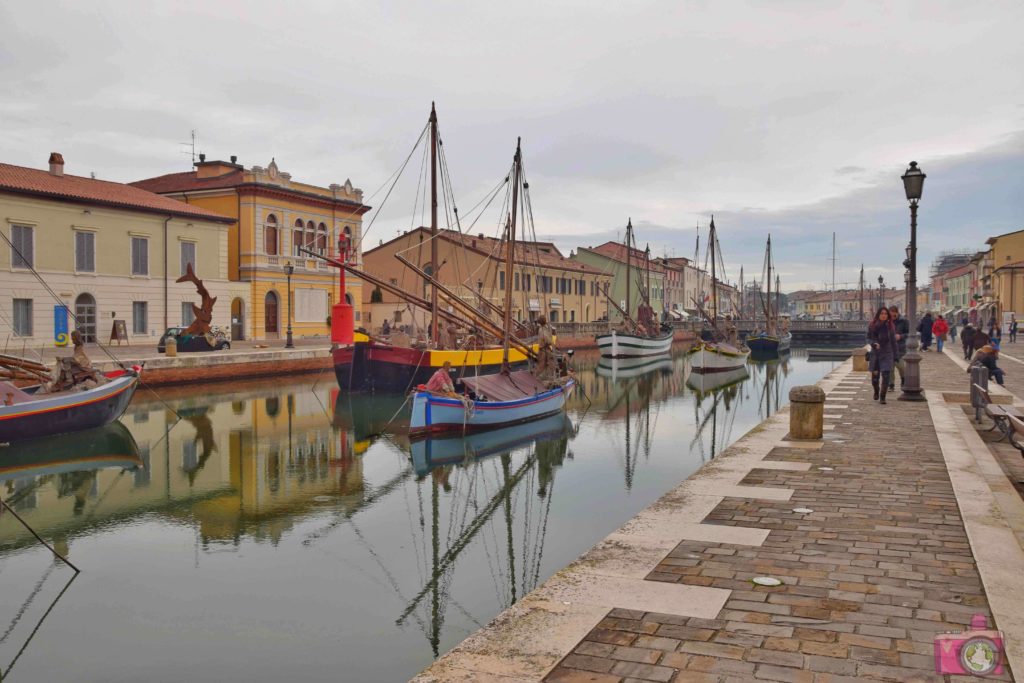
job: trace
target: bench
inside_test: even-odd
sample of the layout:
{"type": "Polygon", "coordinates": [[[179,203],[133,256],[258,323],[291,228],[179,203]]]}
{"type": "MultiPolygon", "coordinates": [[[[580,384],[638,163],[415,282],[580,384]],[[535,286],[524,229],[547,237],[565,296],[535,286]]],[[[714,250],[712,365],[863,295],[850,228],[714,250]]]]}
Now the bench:
{"type": "Polygon", "coordinates": [[[1003,435],[999,440],[1009,437],[1014,446],[1020,448],[1013,440],[1012,435],[1014,431],[1012,420],[1017,420],[1021,425],[1020,439],[1024,444],[1024,413],[1012,406],[998,405],[992,402],[990,395],[987,389],[976,383],[972,385],[984,404],[984,412],[995,424],[987,431],[992,431],[999,428],[1003,435]]]}
{"type": "Polygon", "coordinates": [[[1007,419],[1009,431],[1008,433],[1009,439],[1009,443],[1024,455],[1024,420],[1014,415],[1008,415],[1007,419]]]}

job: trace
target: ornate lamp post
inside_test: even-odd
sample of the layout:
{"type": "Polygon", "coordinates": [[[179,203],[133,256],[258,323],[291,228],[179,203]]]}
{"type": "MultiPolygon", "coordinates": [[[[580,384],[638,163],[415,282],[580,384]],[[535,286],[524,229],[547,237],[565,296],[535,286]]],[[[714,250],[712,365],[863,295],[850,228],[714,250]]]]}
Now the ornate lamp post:
{"type": "Polygon", "coordinates": [[[907,352],[903,359],[905,364],[904,373],[905,382],[899,400],[912,401],[921,401],[926,400],[922,393],[920,370],[919,337],[917,330],[917,295],[916,272],[917,230],[917,207],[922,195],[924,181],[926,176],[913,160],[902,178],[906,196],[910,206],[911,220],[910,244],[907,250],[907,258],[904,264],[908,271],[907,282],[907,317],[910,329],[907,346],[907,352]]]}
{"type": "Polygon", "coordinates": [[[288,299],[287,320],[286,341],[285,348],[289,349],[294,348],[293,340],[292,321],[292,307],[291,284],[291,278],[294,271],[294,265],[289,260],[284,268],[287,278],[287,295],[288,299]]]}

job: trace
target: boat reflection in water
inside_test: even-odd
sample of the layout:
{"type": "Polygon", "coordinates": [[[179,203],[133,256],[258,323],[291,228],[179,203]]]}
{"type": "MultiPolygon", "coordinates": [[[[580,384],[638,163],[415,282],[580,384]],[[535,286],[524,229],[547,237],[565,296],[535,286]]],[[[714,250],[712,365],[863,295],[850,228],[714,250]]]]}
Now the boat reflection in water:
{"type": "MultiPolygon", "coordinates": [[[[132,471],[144,464],[139,457],[138,447],[130,431],[119,422],[115,421],[105,426],[79,432],[13,443],[0,448],[0,482],[34,479],[46,476],[90,472],[106,468],[115,468],[132,471]]],[[[18,491],[28,490],[22,483],[15,486],[18,491]]],[[[7,503],[17,502],[8,498],[7,503]]]]}
{"type": "Polygon", "coordinates": [[[726,371],[714,373],[703,373],[691,372],[685,384],[700,395],[712,392],[735,385],[745,380],[750,376],[747,365],[742,366],[726,371]]]}
{"type": "Polygon", "coordinates": [[[596,372],[598,376],[609,378],[613,381],[638,377],[651,372],[660,371],[671,371],[674,364],[670,352],[653,356],[622,358],[610,358],[602,357],[598,362],[596,372]]]}

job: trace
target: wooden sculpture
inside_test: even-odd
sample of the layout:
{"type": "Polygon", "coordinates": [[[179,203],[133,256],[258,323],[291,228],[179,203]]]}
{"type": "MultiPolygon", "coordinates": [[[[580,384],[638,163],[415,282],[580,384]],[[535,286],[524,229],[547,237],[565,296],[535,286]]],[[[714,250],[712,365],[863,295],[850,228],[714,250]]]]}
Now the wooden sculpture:
{"type": "Polygon", "coordinates": [[[185,335],[205,335],[209,333],[212,319],[212,309],[218,297],[211,297],[203,282],[195,275],[192,264],[187,264],[186,274],[177,279],[176,282],[190,282],[195,285],[201,298],[201,306],[191,305],[196,318],[184,332],[185,335]]]}

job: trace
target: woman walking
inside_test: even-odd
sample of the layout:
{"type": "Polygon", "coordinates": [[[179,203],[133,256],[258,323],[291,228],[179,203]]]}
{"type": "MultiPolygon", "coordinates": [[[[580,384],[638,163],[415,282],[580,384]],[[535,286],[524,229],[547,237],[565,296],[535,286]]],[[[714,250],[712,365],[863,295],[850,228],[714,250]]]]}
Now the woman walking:
{"type": "Polygon", "coordinates": [[[945,341],[950,328],[947,322],[943,317],[938,316],[932,326],[932,333],[936,340],[936,348],[939,353],[942,353],[945,341]]]}
{"type": "Polygon", "coordinates": [[[879,400],[880,404],[885,404],[891,375],[898,353],[898,347],[895,328],[887,308],[883,307],[878,309],[874,318],[869,325],[867,337],[871,347],[870,369],[875,400],[879,400]]]}

